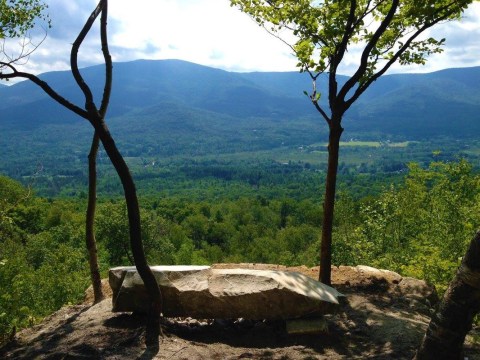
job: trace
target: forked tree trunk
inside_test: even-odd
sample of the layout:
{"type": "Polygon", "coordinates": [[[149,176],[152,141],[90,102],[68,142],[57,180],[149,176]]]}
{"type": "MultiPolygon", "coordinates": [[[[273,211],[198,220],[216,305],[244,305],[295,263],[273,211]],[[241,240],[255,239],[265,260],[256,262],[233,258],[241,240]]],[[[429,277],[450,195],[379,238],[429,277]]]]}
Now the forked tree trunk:
{"type": "Polygon", "coordinates": [[[149,295],[150,304],[146,327],[146,342],[147,346],[158,346],[158,338],[160,334],[160,317],[162,309],[162,300],[160,290],[152,271],[149,267],[143,249],[141,235],[141,229],[139,205],[134,182],[128,167],[120,153],[104,121],[99,120],[92,123],[101,140],[102,144],[114,167],[122,183],[124,191],[128,215],[131,247],[134,260],[138,272],[144,283],[146,289],[149,295]]]}
{"type": "Polygon", "coordinates": [[[463,360],[463,346],[466,335],[471,329],[474,316],[479,312],[480,308],[480,232],[477,232],[470,245],[459,269],[450,284],[437,310],[433,316],[419,349],[414,359],[419,360],[463,360]]]}
{"type": "Polygon", "coordinates": [[[94,228],[94,224],[96,208],[96,199],[97,195],[96,190],[97,181],[96,162],[99,145],[99,138],[96,132],[95,132],[93,137],[89,155],[88,156],[89,181],[88,200],[86,215],[86,246],[88,251],[90,271],[94,296],[94,303],[96,304],[104,299],[101,283],[101,278],[98,263],[97,249],[94,228]]]}
{"type": "Polygon", "coordinates": [[[343,129],[340,124],[340,119],[332,118],[329,135],[328,154],[328,161],[325,192],[323,208],[324,208],[323,216],[321,245],[320,254],[320,266],[319,281],[327,285],[331,286],[332,242],[333,221],[337,176],[339,157],[339,152],[340,140],[343,129]]]}
{"type": "Polygon", "coordinates": [[[131,246],[135,264],[138,272],[143,281],[149,296],[150,303],[146,329],[146,344],[153,350],[159,349],[160,317],[162,309],[162,300],[160,291],[155,278],[147,263],[144,253],[141,235],[140,216],[139,206],[134,183],[128,167],[117,148],[104,120],[110,97],[112,78],[112,60],[108,50],[107,29],[107,16],[108,0],[99,0],[99,3],[88,19],[72,46],[70,57],[72,75],[85,96],[85,110],[79,107],[69,101],[52,89],[49,84],[30,73],[19,72],[11,63],[0,62],[4,66],[12,70],[11,74],[0,74],[2,78],[8,79],[19,77],[26,78],[32,81],[40,87],[51,97],[65,107],[90,122],[103,145],[122,183],[127,206],[131,246]],[[99,14],[101,14],[101,21],[100,32],[102,47],[106,68],[106,76],[102,103],[99,110],[95,105],[92,92],[84,80],[78,68],[77,57],[79,48],[99,14]]]}

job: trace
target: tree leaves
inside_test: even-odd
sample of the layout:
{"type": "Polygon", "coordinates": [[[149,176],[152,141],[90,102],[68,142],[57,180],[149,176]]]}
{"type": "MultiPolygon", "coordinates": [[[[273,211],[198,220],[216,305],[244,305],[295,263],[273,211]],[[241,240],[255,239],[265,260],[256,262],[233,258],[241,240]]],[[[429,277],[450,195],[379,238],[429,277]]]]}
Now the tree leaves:
{"type": "MultiPolygon", "coordinates": [[[[411,0],[395,1],[391,2],[382,0],[369,1],[365,0],[357,1],[352,0],[324,1],[320,2],[303,0],[298,1],[286,0],[231,0],[231,5],[250,15],[259,25],[265,26],[278,35],[281,29],[288,29],[298,38],[291,46],[299,60],[298,66],[302,71],[323,72],[336,72],[346,53],[353,46],[359,46],[364,49],[361,59],[357,59],[358,69],[355,75],[355,83],[368,84],[397,61],[402,65],[417,64],[424,64],[428,56],[442,51],[444,39],[430,38],[423,40],[418,37],[426,30],[439,22],[460,19],[462,12],[474,1],[470,0],[415,1],[411,0]]],[[[353,86],[341,93],[347,94],[353,86]]]]}
{"type": "MultiPolygon", "coordinates": [[[[357,213],[349,209],[339,213],[340,221],[346,222],[350,229],[346,237],[337,231],[337,246],[343,250],[341,254],[336,255],[336,259],[343,264],[368,264],[375,267],[384,268],[399,272],[403,275],[425,279],[433,283],[441,290],[446,287],[457,267],[467,245],[480,220],[478,213],[478,201],[480,194],[480,177],[474,174],[471,165],[465,161],[448,163],[435,162],[425,169],[416,164],[410,164],[408,175],[401,186],[387,188],[379,197],[361,203],[357,213]]],[[[342,200],[338,207],[342,210],[342,200]]]]}
{"type": "Polygon", "coordinates": [[[38,20],[46,22],[48,27],[50,27],[50,18],[45,12],[48,7],[42,0],[0,0],[0,39],[9,38],[15,38],[24,36],[29,30],[33,28],[38,20]]]}

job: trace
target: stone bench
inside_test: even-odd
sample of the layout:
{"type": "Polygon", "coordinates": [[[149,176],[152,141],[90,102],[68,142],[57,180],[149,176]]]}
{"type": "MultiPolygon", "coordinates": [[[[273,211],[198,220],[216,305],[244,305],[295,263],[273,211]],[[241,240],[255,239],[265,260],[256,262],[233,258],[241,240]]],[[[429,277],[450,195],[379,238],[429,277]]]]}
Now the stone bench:
{"type": "MultiPolygon", "coordinates": [[[[153,266],[151,268],[162,291],[163,303],[163,317],[188,317],[200,319],[218,319],[241,318],[256,320],[263,319],[291,319],[307,317],[317,317],[324,314],[335,312],[339,304],[339,298],[344,296],[336,290],[302,274],[294,272],[242,269],[213,269],[207,266],[153,266]]],[[[109,282],[113,292],[113,312],[147,312],[148,298],[144,285],[135,267],[118,267],[109,270],[109,282]]]]}

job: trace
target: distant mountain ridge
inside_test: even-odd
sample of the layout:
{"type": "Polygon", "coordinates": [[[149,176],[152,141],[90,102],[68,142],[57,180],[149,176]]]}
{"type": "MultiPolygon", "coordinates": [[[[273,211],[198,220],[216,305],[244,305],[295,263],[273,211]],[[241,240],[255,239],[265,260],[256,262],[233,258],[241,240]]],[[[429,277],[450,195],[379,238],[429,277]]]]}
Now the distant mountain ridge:
{"type": "MultiPolygon", "coordinates": [[[[126,115],[130,112],[137,112],[152,106],[158,108],[159,103],[177,104],[184,107],[215,112],[226,116],[245,117],[300,116],[311,113],[313,109],[305,104],[304,98],[286,97],[280,91],[276,93],[265,89],[254,82],[238,74],[175,60],[163,61],[136,61],[128,63],[118,63],[114,65],[114,88],[108,114],[110,118],[126,115]]],[[[57,105],[32,83],[24,82],[0,90],[1,101],[0,106],[0,128],[9,125],[15,127],[36,127],[44,123],[55,123],[74,120],[78,117],[57,105]]],[[[83,104],[82,96],[68,71],[43,74],[39,76],[65,97],[78,104],[83,104]]],[[[103,66],[96,66],[83,69],[83,75],[98,99],[102,91],[103,66]]]]}
{"type": "MultiPolygon", "coordinates": [[[[311,89],[311,81],[308,75],[296,72],[235,73],[177,60],[139,60],[131,62],[114,64],[113,91],[108,113],[108,124],[126,157],[147,158],[217,155],[230,153],[263,151],[289,146],[294,148],[327,141],[327,126],[302,91],[311,89]]],[[[366,139],[429,140],[436,137],[465,141],[476,138],[480,130],[480,67],[459,69],[449,69],[427,74],[404,74],[384,76],[371,86],[347,113],[344,120],[345,133],[344,139],[359,138],[366,139]]],[[[26,81],[6,87],[0,87],[0,148],[0,173],[27,174],[35,173],[35,169],[26,170],[19,164],[28,162],[33,166],[31,159],[41,155],[43,165],[50,163],[57,167],[61,161],[66,170],[72,161],[82,162],[92,135],[92,129],[85,121],[56,103],[33,83],[26,81]],[[19,154],[19,143],[24,150],[19,154]]],[[[39,75],[63,96],[80,105],[84,100],[69,71],[60,71],[39,75]]],[[[92,66],[81,71],[98,100],[103,90],[104,66],[92,66]]],[[[318,86],[326,102],[326,76],[318,78],[318,86]]]]}
{"type": "MultiPolygon", "coordinates": [[[[244,169],[235,176],[255,183],[258,174],[256,168],[281,165],[278,171],[282,172],[284,163],[302,168],[301,161],[321,170],[326,154],[328,127],[303,92],[312,88],[308,74],[293,72],[235,73],[177,60],[139,61],[114,64],[113,92],[106,120],[121,152],[140,179],[144,179],[150,192],[153,183],[176,181],[178,174],[196,179],[200,176],[231,176],[233,169],[244,169]]],[[[404,162],[414,160],[410,155],[419,148],[413,139],[422,144],[451,144],[450,149],[466,149],[480,131],[480,68],[450,69],[428,74],[405,74],[384,76],[370,87],[344,117],[344,140],[390,141],[409,144],[405,149],[405,156],[391,153],[390,148],[381,149],[377,158],[365,158],[370,152],[351,148],[344,152],[350,154],[346,166],[357,166],[371,164],[372,168],[404,169],[404,162]]],[[[40,187],[50,196],[60,193],[73,194],[86,183],[87,155],[93,132],[90,124],[50,99],[36,84],[26,81],[9,86],[0,86],[0,173],[40,187]]],[[[69,71],[59,71],[39,75],[63,96],[81,106],[84,100],[69,71]]],[[[94,66],[80,70],[98,102],[103,90],[104,66],[94,66]]],[[[115,191],[116,186],[107,174],[111,166],[104,153],[99,151],[99,174],[104,183],[103,191],[115,191]]],[[[317,88],[321,91],[323,104],[327,101],[326,76],[318,78],[317,88]]],[[[449,160],[457,150],[444,153],[449,160]]],[[[339,77],[339,82],[345,81],[346,77],[339,77]]],[[[423,154],[416,158],[426,159],[423,154]]],[[[474,156],[476,151],[467,154],[474,156]]]]}
{"type": "MultiPolygon", "coordinates": [[[[175,104],[186,109],[202,111],[239,119],[256,118],[293,121],[303,116],[323,122],[302,92],[311,88],[311,81],[307,75],[296,72],[269,72],[235,73],[177,60],[139,60],[131,62],[114,64],[114,87],[108,115],[111,119],[135,113],[149,113],[161,123],[163,110],[157,104],[175,104]]],[[[472,132],[480,130],[480,66],[471,68],[451,69],[425,74],[403,74],[383,76],[371,86],[345,116],[345,129],[357,132],[370,132],[407,137],[450,136],[471,136],[472,132]]],[[[78,121],[78,117],[55,103],[35,85],[29,82],[22,82],[8,87],[0,86],[0,129],[36,128],[45,124],[78,121]]],[[[83,101],[82,96],[68,70],[39,75],[62,95],[81,105],[83,101]]],[[[103,66],[98,65],[83,69],[82,73],[98,99],[102,91],[103,66]]],[[[318,85],[326,99],[326,79],[320,77],[318,85]]]]}

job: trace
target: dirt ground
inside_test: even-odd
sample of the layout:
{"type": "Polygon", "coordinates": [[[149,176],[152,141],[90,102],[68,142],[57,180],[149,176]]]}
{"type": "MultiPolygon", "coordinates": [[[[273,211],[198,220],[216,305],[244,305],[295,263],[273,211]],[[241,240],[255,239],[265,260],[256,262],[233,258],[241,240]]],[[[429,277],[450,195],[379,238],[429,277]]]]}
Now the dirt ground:
{"type": "MultiPolygon", "coordinates": [[[[411,359],[425,332],[436,296],[435,290],[421,281],[402,277],[395,273],[364,267],[340,267],[333,269],[333,286],[347,296],[338,314],[327,316],[328,333],[309,335],[288,335],[283,321],[251,321],[240,319],[219,320],[166,319],[163,326],[164,334],[158,351],[148,352],[144,345],[144,317],[128,313],[111,313],[111,297],[94,306],[90,305],[91,293],[87,293],[86,304],[65,307],[48,317],[40,324],[20,332],[12,342],[0,349],[0,359],[169,359],[323,359],[411,359]]],[[[315,278],[319,268],[310,269],[305,267],[290,268],[274,265],[234,264],[219,264],[215,267],[239,267],[298,271],[315,278]]],[[[475,328],[467,339],[465,355],[469,360],[480,359],[480,345],[472,340],[480,334],[475,328]]]]}

